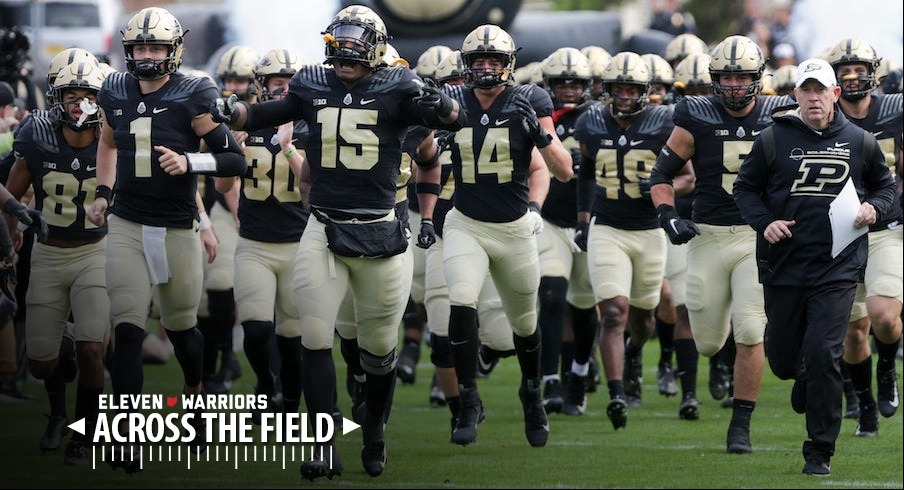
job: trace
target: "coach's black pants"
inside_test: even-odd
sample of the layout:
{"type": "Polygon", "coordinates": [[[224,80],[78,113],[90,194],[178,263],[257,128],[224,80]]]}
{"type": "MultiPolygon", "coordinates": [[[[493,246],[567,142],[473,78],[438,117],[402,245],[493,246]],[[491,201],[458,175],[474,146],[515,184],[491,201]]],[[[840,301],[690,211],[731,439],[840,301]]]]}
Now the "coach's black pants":
{"type": "Polygon", "coordinates": [[[795,379],[804,368],[807,385],[806,425],[809,438],[803,445],[804,458],[828,461],[834,453],[835,443],[841,428],[843,383],[840,367],[844,338],[855,295],[856,282],[836,282],[830,284],[812,287],[778,287],[764,286],[765,309],[768,321],[765,332],[765,353],[774,374],[781,379],[795,379]]]}

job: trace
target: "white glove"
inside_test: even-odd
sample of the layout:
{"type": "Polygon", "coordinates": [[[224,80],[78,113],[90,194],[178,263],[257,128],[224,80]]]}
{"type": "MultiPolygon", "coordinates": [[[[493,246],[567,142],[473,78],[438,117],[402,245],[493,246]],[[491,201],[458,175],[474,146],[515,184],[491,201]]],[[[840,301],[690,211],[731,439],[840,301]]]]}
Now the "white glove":
{"type": "Polygon", "coordinates": [[[540,205],[538,203],[531,201],[529,204],[529,218],[533,234],[537,235],[542,232],[544,227],[544,223],[543,219],[541,215],[540,205]]]}

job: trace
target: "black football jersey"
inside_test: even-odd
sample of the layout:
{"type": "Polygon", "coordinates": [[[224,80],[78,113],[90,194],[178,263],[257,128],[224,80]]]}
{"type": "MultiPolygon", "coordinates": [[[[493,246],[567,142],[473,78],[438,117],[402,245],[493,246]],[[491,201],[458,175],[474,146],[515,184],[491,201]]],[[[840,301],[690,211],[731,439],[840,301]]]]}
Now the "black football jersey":
{"type": "MultiPolygon", "coordinates": [[[[19,123],[13,131],[15,138],[21,130],[31,119],[36,117],[43,119],[54,120],[56,117],[55,111],[51,109],[36,109],[29,112],[19,123]]],[[[5,185],[7,181],[11,168],[15,161],[15,156],[13,150],[0,155],[0,185],[5,185]]]]}
{"type": "Polygon", "coordinates": [[[412,99],[419,93],[417,76],[406,67],[395,67],[379,70],[350,89],[343,85],[333,70],[320,66],[305,66],[291,79],[287,102],[300,110],[300,118],[308,123],[309,132],[306,154],[311,170],[311,205],[315,207],[344,210],[353,209],[392,209],[396,201],[396,184],[402,157],[402,142],[410,126],[421,125],[432,127],[444,127],[435,114],[418,106],[412,99]]]}
{"type": "Polygon", "coordinates": [[[788,96],[758,96],[753,110],[744,118],[736,118],[728,114],[716,96],[688,96],[682,98],[675,107],[674,124],[687,130],[694,135],[695,152],[691,158],[696,177],[695,195],[693,203],[693,213],[694,221],[708,224],[725,226],[745,224],[732,197],[732,188],[741,164],[749,152],[756,138],[764,128],[772,124],[771,113],[776,108],[794,103],[788,96]]]}
{"type": "Polygon", "coordinates": [[[97,139],[93,140],[91,145],[83,148],[73,148],[65,141],[61,128],[57,127],[52,120],[34,117],[22,127],[14,143],[15,157],[24,159],[31,175],[34,192],[35,209],[42,212],[49,227],[49,238],[55,240],[89,240],[102,237],[107,232],[106,223],[99,228],[87,219],[86,200],[90,203],[93,198],[96,187],[96,169],[97,139]]]}
{"type": "MultiPolygon", "coordinates": [[[[288,159],[283,155],[277,137],[277,128],[269,128],[250,132],[245,142],[245,153],[248,166],[246,173],[241,183],[238,214],[240,222],[239,235],[250,240],[272,243],[289,243],[299,241],[309,216],[303,206],[296,176],[290,167],[288,159]]],[[[307,125],[300,121],[295,124],[294,135],[296,147],[301,149],[307,133],[307,125]]]]}
{"type": "Polygon", "coordinates": [[[519,93],[528,99],[539,117],[551,116],[553,105],[547,92],[533,84],[517,86],[508,86],[496,98],[490,107],[484,111],[470,87],[464,86],[451,87],[454,96],[467,111],[468,123],[456,133],[452,150],[452,157],[456,191],[453,205],[464,214],[476,220],[488,222],[509,222],[520,218],[527,212],[529,200],[528,178],[532,151],[535,145],[522,128],[521,121],[514,104],[514,96],[519,93]]]}
{"type": "Polygon", "coordinates": [[[212,81],[205,77],[194,77],[175,72],[164,86],[152,93],[142,95],[137,79],[126,73],[113,73],[106,79],[98,96],[98,101],[113,132],[117,153],[115,195],[110,211],[114,214],[144,225],[184,228],[191,228],[197,213],[195,199],[197,176],[189,173],[173,176],[166,174],[159,164],[160,153],[153,150],[154,146],[162,145],[178,153],[198,152],[201,138],[195,134],[191,124],[196,116],[207,113],[211,104],[219,94],[212,81]]]}
{"type": "MultiPolygon", "coordinates": [[[[902,147],[902,133],[904,129],[904,94],[874,94],[871,95],[871,100],[867,116],[862,119],[856,119],[846,114],[849,121],[858,126],[872,133],[876,138],[883,155],[893,177],[895,176],[897,157],[902,147]]],[[[896,204],[885,217],[870,227],[870,231],[879,231],[904,222],[900,202],[896,204]]],[[[895,201],[900,201],[901,197],[899,192],[895,201]]]]}
{"type": "MultiPolygon", "coordinates": [[[[562,182],[555,178],[551,177],[549,191],[541,209],[541,215],[547,221],[560,227],[567,228],[575,228],[577,221],[577,169],[574,178],[567,182],[562,182]]],[[[574,156],[579,147],[579,143],[574,136],[576,123],[579,117],[587,111],[594,103],[587,103],[579,106],[554,118],[555,130],[558,137],[566,149],[574,156]]]]}
{"type": "Polygon", "coordinates": [[[671,106],[648,107],[635,117],[627,128],[621,129],[607,107],[597,104],[578,120],[575,136],[578,141],[584,144],[591,157],[592,169],[582,168],[581,173],[585,175],[592,171],[598,186],[602,188],[602,197],[595,200],[593,213],[596,217],[596,223],[626,230],[641,230],[659,228],[656,212],[650,200],[642,196],[639,186],[640,179],[648,179],[660,150],[673,130],[671,106]]]}

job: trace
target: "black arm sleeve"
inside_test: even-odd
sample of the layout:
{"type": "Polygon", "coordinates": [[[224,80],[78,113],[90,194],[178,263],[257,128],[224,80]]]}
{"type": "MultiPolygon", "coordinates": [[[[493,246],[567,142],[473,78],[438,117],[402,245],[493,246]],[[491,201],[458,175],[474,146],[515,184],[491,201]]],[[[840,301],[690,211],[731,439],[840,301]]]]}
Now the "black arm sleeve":
{"type": "Polygon", "coordinates": [[[202,137],[210,151],[216,163],[214,172],[192,172],[194,173],[210,173],[214,175],[223,177],[234,176],[241,176],[245,175],[247,168],[244,152],[231,133],[224,124],[220,124],[202,137]]]}
{"type": "Polygon", "coordinates": [[[578,177],[577,188],[577,212],[591,212],[593,207],[596,187],[595,176],[596,168],[594,158],[586,156],[582,149],[581,154],[581,164],[578,177]]]}
{"type": "Polygon", "coordinates": [[[246,118],[245,123],[242,128],[236,128],[247,131],[275,127],[286,122],[301,119],[302,109],[300,100],[296,97],[290,95],[282,99],[267,101],[259,104],[249,105],[244,102],[240,102],[246,106],[246,118]]]}
{"type": "Polygon", "coordinates": [[[675,153],[672,149],[667,146],[663,146],[658,156],[655,164],[651,172],[651,176],[649,180],[651,186],[664,183],[671,185],[674,177],[678,174],[685,164],[686,160],[675,153]]]}

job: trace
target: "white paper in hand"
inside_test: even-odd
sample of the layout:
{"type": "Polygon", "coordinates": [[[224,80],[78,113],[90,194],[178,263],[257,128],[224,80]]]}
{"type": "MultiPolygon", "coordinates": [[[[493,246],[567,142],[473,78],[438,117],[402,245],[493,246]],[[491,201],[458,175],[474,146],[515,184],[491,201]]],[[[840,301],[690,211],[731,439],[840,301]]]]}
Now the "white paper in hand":
{"type": "Polygon", "coordinates": [[[848,179],[842,190],[830,204],[829,216],[832,232],[832,259],[836,258],[845,248],[855,240],[868,232],[869,226],[863,226],[857,229],[854,225],[861,204],[852,180],[848,179]]]}

